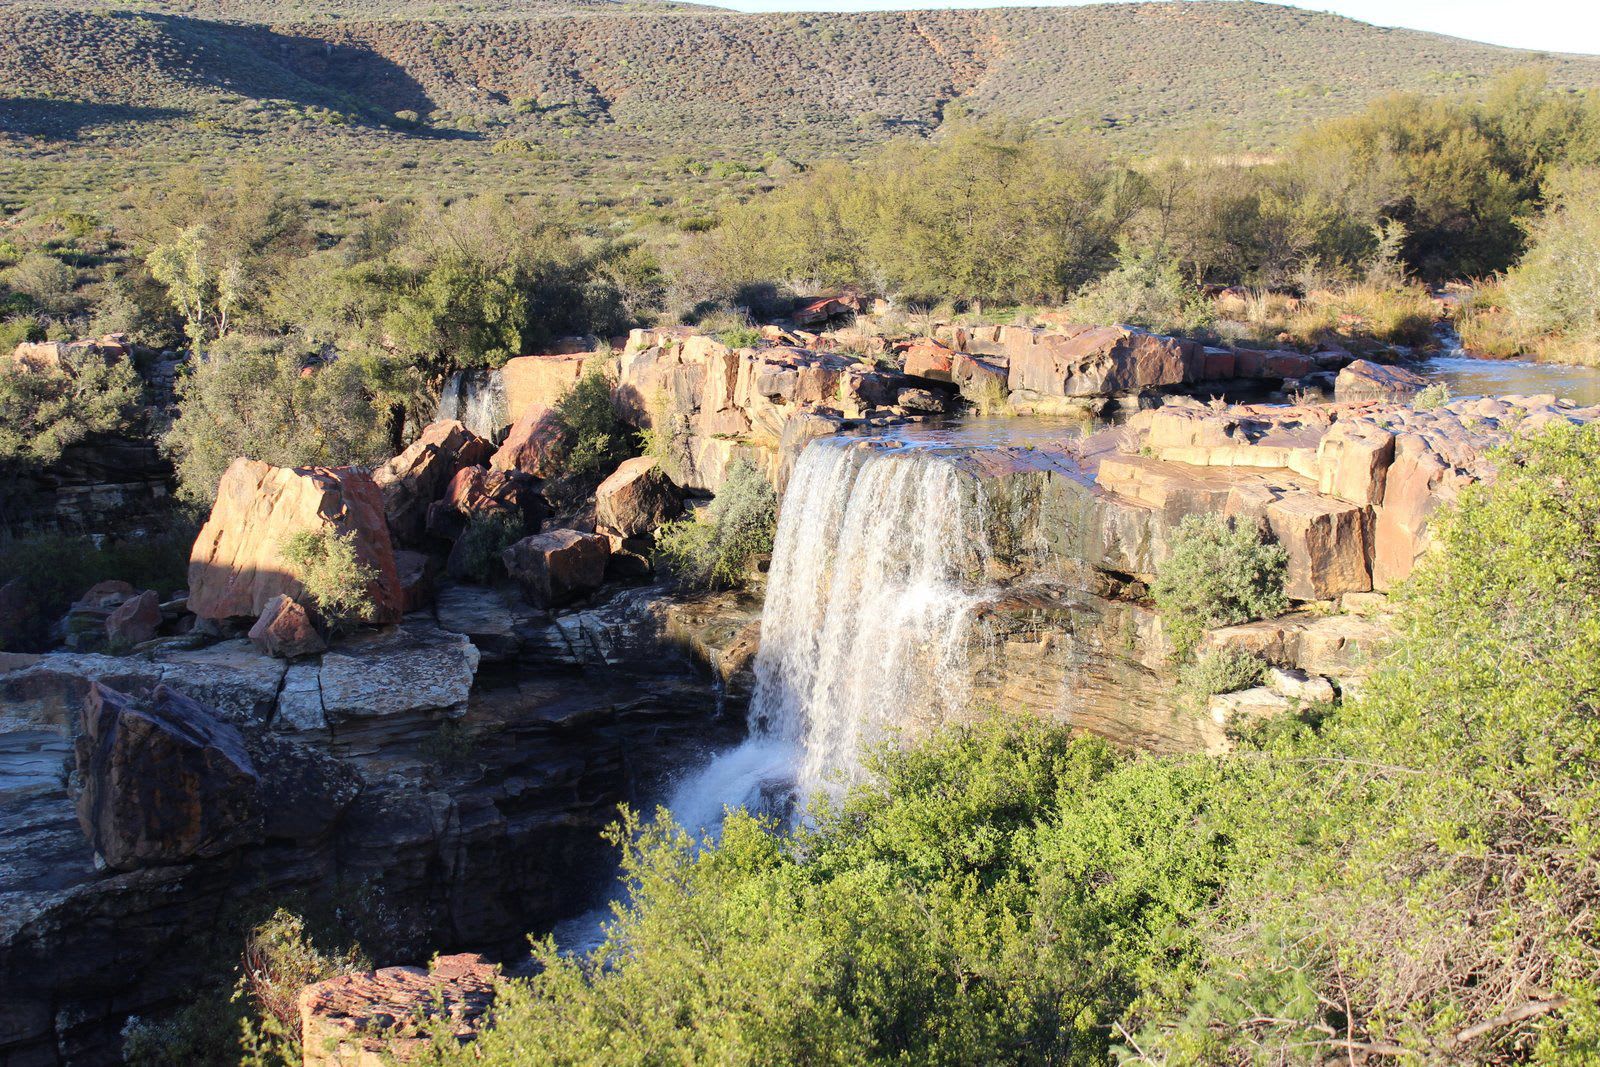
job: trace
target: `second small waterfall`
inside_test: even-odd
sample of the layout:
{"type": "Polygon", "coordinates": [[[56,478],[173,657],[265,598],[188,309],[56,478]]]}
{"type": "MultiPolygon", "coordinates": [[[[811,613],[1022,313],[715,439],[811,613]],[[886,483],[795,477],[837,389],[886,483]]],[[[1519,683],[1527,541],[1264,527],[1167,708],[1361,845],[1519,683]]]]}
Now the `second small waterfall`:
{"type": "Polygon", "coordinates": [[[962,713],[969,693],[968,659],[988,551],[977,487],[935,450],[873,440],[841,438],[813,442],[800,457],[785,496],[769,575],[748,740],[683,783],[670,804],[680,823],[692,829],[711,829],[725,806],[768,806],[776,794],[797,794],[801,801],[821,790],[842,788],[858,775],[863,752],[904,726],[923,727],[962,713]]]}

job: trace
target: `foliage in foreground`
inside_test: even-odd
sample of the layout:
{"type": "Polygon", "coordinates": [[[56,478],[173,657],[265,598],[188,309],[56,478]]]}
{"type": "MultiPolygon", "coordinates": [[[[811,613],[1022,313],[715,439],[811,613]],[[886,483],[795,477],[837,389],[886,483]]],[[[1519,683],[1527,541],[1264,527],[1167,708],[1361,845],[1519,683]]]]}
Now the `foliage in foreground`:
{"type": "Polygon", "coordinates": [[[733,588],[744,583],[753,558],[771,551],[777,522],[777,496],[767,477],[746,460],[740,459],[731,464],[722,488],[701,514],[663,525],[656,533],[657,558],[683,583],[695,589],[733,588]]]}
{"type": "Polygon", "coordinates": [[[579,1063],[1316,1063],[1368,1056],[1454,1063],[1590,1063],[1600,1052],[1600,841],[1592,832],[1600,791],[1600,431],[1561,426],[1502,451],[1497,484],[1471,489],[1436,528],[1443,551],[1427,560],[1401,600],[1404,624],[1397,648],[1355,701],[1318,717],[1274,722],[1230,758],[1131,756],[1021,716],[943,730],[910,749],[878,751],[867,782],[793,832],[743,814],[730,817],[720,844],[700,847],[664,819],[619,827],[628,893],[601,949],[582,959],[539,945],[540,976],[507,985],[494,1028],[469,1047],[440,1046],[433,1059],[443,1064],[579,1063]]]}
{"type": "Polygon", "coordinates": [[[124,429],[141,397],[141,385],[136,371],[126,359],[108,362],[89,350],[69,351],[61,368],[33,372],[13,364],[0,353],[0,467],[11,465],[46,465],[58,459],[63,449],[91,434],[124,429]]]}

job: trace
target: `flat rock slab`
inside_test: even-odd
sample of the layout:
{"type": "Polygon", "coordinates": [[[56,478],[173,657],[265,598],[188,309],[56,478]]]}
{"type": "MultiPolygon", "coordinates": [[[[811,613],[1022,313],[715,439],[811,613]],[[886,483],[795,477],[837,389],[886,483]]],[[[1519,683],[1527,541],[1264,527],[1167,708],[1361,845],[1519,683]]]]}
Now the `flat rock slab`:
{"type": "Polygon", "coordinates": [[[322,709],[330,724],[346,719],[385,717],[414,711],[465,707],[480,660],[479,651],[465,634],[447,632],[430,623],[409,621],[394,629],[353,639],[324,654],[319,673],[322,709]]]}
{"type": "Polygon", "coordinates": [[[469,585],[447,585],[439,591],[435,607],[439,628],[444,631],[467,636],[478,649],[484,661],[495,662],[515,657],[519,647],[515,614],[502,593],[494,589],[469,585]]]}

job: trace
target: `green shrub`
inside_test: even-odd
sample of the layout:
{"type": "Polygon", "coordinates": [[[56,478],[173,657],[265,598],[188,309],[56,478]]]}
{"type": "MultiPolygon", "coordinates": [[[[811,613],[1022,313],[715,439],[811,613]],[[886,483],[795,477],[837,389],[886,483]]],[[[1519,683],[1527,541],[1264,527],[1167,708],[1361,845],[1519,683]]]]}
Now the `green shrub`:
{"type": "Polygon", "coordinates": [[[1289,605],[1283,590],[1287,556],[1281,545],[1263,543],[1254,527],[1229,522],[1213,515],[1186,516],[1171,538],[1171,554],[1160,567],[1151,592],[1178,661],[1186,661],[1206,629],[1280,615],[1289,605]]]}
{"type": "Polygon", "coordinates": [[[110,432],[126,428],[142,396],[142,384],[134,367],[126,359],[109,363],[86,349],[70,350],[60,370],[31,371],[4,360],[0,364],[0,466],[42,466],[55,461],[65,447],[92,433],[110,432]]]}
{"type": "Polygon", "coordinates": [[[564,433],[562,481],[567,483],[565,495],[576,495],[591,490],[618,465],[633,454],[630,444],[634,435],[620,422],[613,397],[614,382],[603,372],[590,370],[558,399],[554,407],[554,418],[564,433]]]}
{"type": "Polygon", "coordinates": [[[726,346],[733,349],[757,347],[763,339],[759,329],[752,326],[726,330],[716,334],[716,339],[726,346]]]}
{"type": "Polygon", "coordinates": [[[359,559],[354,532],[341,535],[328,528],[297,532],[285,542],[282,551],[283,560],[294,568],[297,578],[323,621],[334,630],[354,625],[371,614],[375,606],[369,589],[378,577],[376,570],[359,559]]]}
{"type": "Polygon", "coordinates": [[[241,455],[279,466],[373,464],[392,453],[388,409],[378,400],[387,383],[387,362],[382,356],[346,356],[302,374],[303,357],[292,339],[258,338],[235,334],[218,341],[177,383],[179,413],[160,442],[177,466],[180,494],[187,500],[209,504],[226,467],[241,455]]]}
{"type": "Polygon", "coordinates": [[[503,572],[502,555],[505,549],[528,535],[525,520],[520,513],[497,509],[472,515],[452,551],[452,559],[464,576],[480,584],[490,584],[503,572]]]}
{"type": "Polygon", "coordinates": [[[1417,393],[1412,402],[1412,406],[1415,410],[1424,411],[1435,409],[1448,403],[1451,398],[1451,391],[1447,382],[1436,382],[1427,386],[1417,393]]]}
{"type": "Polygon", "coordinates": [[[1529,232],[1530,248],[1522,260],[1505,275],[1501,294],[1522,346],[1538,351],[1545,358],[1593,364],[1600,363],[1600,169],[1567,174],[1556,184],[1550,208],[1531,225],[1529,232]]]}
{"type": "Polygon", "coordinates": [[[777,496],[765,476],[746,460],[740,459],[730,465],[724,485],[701,515],[666,524],[656,531],[657,558],[685,585],[703,589],[737,587],[745,581],[752,558],[771,551],[777,518],[777,496]]]}
{"type": "Polygon", "coordinates": [[[1207,650],[1183,665],[1179,671],[1179,687],[1186,703],[1199,704],[1214,695],[1236,692],[1259,684],[1266,666],[1260,658],[1244,650],[1229,647],[1207,650]]]}
{"type": "Polygon", "coordinates": [[[659,389],[648,398],[647,403],[650,425],[638,432],[639,442],[644,454],[656,459],[664,473],[676,483],[684,481],[684,471],[689,461],[690,418],[678,409],[671,394],[659,389]]]}
{"type": "Polygon", "coordinates": [[[1069,311],[1076,321],[1099,325],[1124,324],[1144,327],[1163,333],[1193,333],[1209,325],[1213,317],[1212,305],[1196,287],[1184,277],[1176,260],[1154,250],[1136,254],[1125,252],[1116,268],[1080,289],[1069,304],[1069,311]]]}

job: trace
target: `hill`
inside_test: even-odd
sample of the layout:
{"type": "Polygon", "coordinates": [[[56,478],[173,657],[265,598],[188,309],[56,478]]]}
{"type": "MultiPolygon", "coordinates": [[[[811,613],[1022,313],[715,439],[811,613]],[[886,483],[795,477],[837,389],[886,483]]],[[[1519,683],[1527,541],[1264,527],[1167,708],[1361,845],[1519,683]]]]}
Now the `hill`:
{"type": "Polygon", "coordinates": [[[822,156],[853,155],[896,134],[932,132],[952,104],[1129,149],[1149,148],[1178,137],[1230,149],[1271,150],[1299,128],[1392,91],[1458,88],[1537,60],[1559,85],[1600,85],[1600,58],[1533,54],[1266,4],[1209,2],[850,14],[745,14],[689,5],[584,0],[415,2],[370,0],[275,4],[260,0],[176,0],[111,11],[98,4],[0,0],[8,31],[0,41],[0,182],[14,201],[79,194],[149,179],[175,164],[256,159],[334,199],[385,191],[452,191],[484,187],[563,194],[600,209],[622,205],[684,217],[720,195],[738,193],[822,156]]]}

